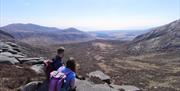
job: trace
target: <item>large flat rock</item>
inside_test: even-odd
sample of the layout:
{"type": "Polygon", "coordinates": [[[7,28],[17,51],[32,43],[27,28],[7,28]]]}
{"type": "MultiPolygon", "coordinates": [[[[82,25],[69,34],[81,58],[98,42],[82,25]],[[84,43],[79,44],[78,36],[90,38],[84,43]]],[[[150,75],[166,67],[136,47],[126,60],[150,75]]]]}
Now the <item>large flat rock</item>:
{"type": "Polygon", "coordinates": [[[110,79],[110,76],[109,76],[105,74],[101,71],[97,70],[99,71],[96,71],[89,73],[90,78],[92,76],[93,77],[97,77],[101,79],[101,80],[105,80],[110,79]]]}
{"type": "Polygon", "coordinates": [[[0,55],[6,56],[9,57],[22,58],[26,57],[18,54],[13,54],[9,52],[1,52],[0,55]]]}
{"type": "Polygon", "coordinates": [[[31,82],[20,88],[22,89],[19,91],[37,91],[37,90],[42,83],[42,81],[35,81],[31,82]]]}
{"type": "Polygon", "coordinates": [[[9,42],[5,43],[4,42],[0,42],[0,50],[1,48],[2,52],[4,51],[5,52],[9,52],[13,54],[18,54],[16,53],[20,52],[20,48],[14,43],[9,42]]]}
{"type": "Polygon", "coordinates": [[[3,42],[0,42],[0,49],[6,48],[10,48],[11,46],[3,42]]]}
{"type": "Polygon", "coordinates": [[[124,89],[126,91],[141,91],[138,87],[130,85],[110,85],[114,88],[117,89],[124,89]]]}
{"type": "Polygon", "coordinates": [[[84,80],[76,80],[76,88],[77,86],[76,91],[120,91],[118,90],[110,87],[106,84],[95,84],[91,82],[84,80]]]}
{"type": "Polygon", "coordinates": [[[99,71],[95,71],[88,74],[88,75],[90,78],[94,77],[98,78],[103,81],[109,84],[111,83],[110,80],[110,76],[109,76],[105,74],[101,71],[97,70],[99,71]]]}
{"type": "Polygon", "coordinates": [[[18,45],[12,42],[6,42],[6,44],[10,45],[12,47],[18,47],[18,45]]]}
{"type": "Polygon", "coordinates": [[[33,70],[38,74],[44,74],[44,65],[42,64],[37,64],[32,66],[29,68],[33,70]]]}
{"type": "Polygon", "coordinates": [[[0,55],[0,63],[3,64],[19,64],[20,63],[17,59],[8,57],[6,56],[0,55]]]}
{"type": "Polygon", "coordinates": [[[19,61],[24,64],[37,64],[44,61],[44,59],[42,58],[19,58],[19,61]]]}

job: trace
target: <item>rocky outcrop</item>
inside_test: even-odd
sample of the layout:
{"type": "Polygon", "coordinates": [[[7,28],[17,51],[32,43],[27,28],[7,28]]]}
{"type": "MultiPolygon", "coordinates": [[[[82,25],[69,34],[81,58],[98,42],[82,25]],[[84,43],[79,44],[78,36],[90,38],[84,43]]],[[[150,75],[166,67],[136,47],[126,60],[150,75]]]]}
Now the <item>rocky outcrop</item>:
{"type": "Polygon", "coordinates": [[[169,24],[162,26],[152,29],[151,30],[151,31],[145,34],[139,35],[141,36],[138,36],[134,39],[130,45],[129,50],[132,51],[137,52],[135,51],[142,52],[151,52],[155,51],[174,50],[180,50],[180,19],[178,20],[177,20],[169,24]]]}
{"type": "Polygon", "coordinates": [[[10,64],[14,65],[15,64],[19,64],[19,61],[16,59],[12,57],[13,58],[1,55],[0,56],[0,64],[10,64]]]}
{"type": "Polygon", "coordinates": [[[121,85],[116,85],[110,84],[112,85],[104,84],[95,84],[89,81],[83,80],[76,80],[77,87],[77,91],[142,91],[140,89],[134,86],[129,85],[125,85],[119,86],[121,85]]]}
{"type": "MultiPolygon", "coordinates": [[[[93,82],[88,78],[86,80],[82,80],[76,79],[75,83],[76,85],[76,91],[141,91],[140,89],[135,86],[129,85],[118,85],[103,83],[105,84],[97,84],[93,82]]],[[[21,91],[48,91],[48,81],[46,80],[42,82],[41,81],[37,81],[31,82],[24,86],[22,90],[21,88],[21,91]]],[[[101,71],[93,71],[95,72],[91,72],[89,75],[91,76],[89,77],[94,76],[99,77],[99,79],[103,80],[108,79],[110,80],[110,77],[105,74],[101,71]],[[103,76],[105,78],[100,77],[103,76]]]]}
{"type": "Polygon", "coordinates": [[[42,64],[37,64],[32,66],[29,68],[33,70],[38,74],[45,74],[44,71],[44,65],[42,64]]]}
{"type": "Polygon", "coordinates": [[[111,85],[112,88],[117,89],[121,91],[142,91],[142,90],[135,86],[129,85],[120,85],[122,86],[118,85],[111,85]]]}
{"type": "MultiPolygon", "coordinates": [[[[37,75],[42,75],[43,77],[44,71],[44,65],[42,64],[44,59],[43,58],[39,58],[33,57],[35,58],[29,58],[24,54],[20,51],[21,47],[15,44],[16,43],[8,42],[0,42],[0,64],[9,64],[13,65],[18,64],[25,64],[26,66],[27,67],[23,67],[16,65],[17,69],[25,69],[30,71],[34,70],[33,71],[37,73],[37,75]],[[10,50],[12,51],[9,51],[10,50]]],[[[139,91],[139,89],[138,88],[134,86],[124,85],[121,86],[110,83],[110,79],[111,77],[105,74],[101,71],[95,71],[90,73],[89,74],[89,78],[85,79],[87,80],[80,80],[76,79],[76,84],[77,90],[75,91],[139,91]],[[101,80],[101,81],[105,81],[107,83],[98,83],[100,84],[95,83],[90,79],[91,77],[95,77],[101,80]]],[[[30,81],[32,80],[28,80],[29,83],[25,85],[20,87],[20,91],[48,91],[48,81],[35,81],[35,79],[33,79],[31,83],[30,81]]]]}
{"type": "MultiPolygon", "coordinates": [[[[8,53],[6,52],[13,54],[22,54],[21,51],[20,50],[21,48],[17,45],[15,43],[9,42],[4,42],[0,41],[0,50],[3,50],[0,52],[4,52],[8,53]]],[[[24,55],[22,55],[22,56],[23,56],[24,55]]]]}
{"type": "Polygon", "coordinates": [[[37,91],[37,90],[40,86],[42,83],[42,81],[33,81],[35,82],[31,82],[20,88],[20,91],[37,91]]]}
{"type": "MultiPolygon", "coordinates": [[[[117,85],[109,84],[111,85],[105,84],[94,84],[93,82],[86,80],[80,80],[76,79],[76,91],[141,91],[140,89],[134,86],[128,85],[117,85]]],[[[48,91],[48,83],[49,82],[45,81],[43,83],[40,81],[33,81],[35,82],[31,82],[26,85],[23,87],[22,87],[21,91],[48,91]]]]}
{"type": "Polygon", "coordinates": [[[85,80],[76,80],[76,84],[77,86],[76,85],[77,89],[76,87],[77,91],[120,91],[117,89],[112,88],[107,84],[95,84],[89,81],[85,80]]]}
{"type": "Polygon", "coordinates": [[[17,58],[19,59],[22,58],[26,57],[17,53],[13,54],[10,52],[3,52],[1,53],[0,54],[4,56],[17,58]]]}
{"type": "Polygon", "coordinates": [[[37,64],[41,64],[44,60],[44,58],[37,58],[33,57],[35,58],[29,58],[25,57],[23,58],[19,58],[19,61],[24,64],[28,64],[32,65],[37,64]]]}
{"type": "Polygon", "coordinates": [[[109,84],[111,83],[110,80],[110,76],[109,76],[105,74],[101,71],[97,70],[99,71],[95,71],[88,74],[88,75],[91,79],[91,76],[93,78],[94,77],[98,78],[103,81],[109,84]]]}
{"type": "Polygon", "coordinates": [[[19,51],[16,51],[19,50],[20,50],[18,46],[12,43],[8,42],[7,43],[5,42],[0,41],[0,51],[1,49],[0,54],[0,63],[3,64],[1,63],[6,64],[19,64],[20,63],[17,58],[25,57],[22,55],[18,55],[20,54],[19,51]],[[14,50],[15,48],[16,50],[14,50]]]}
{"type": "Polygon", "coordinates": [[[27,57],[25,53],[24,55],[21,51],[21,47],[16,44],[17,43],[9,42],[4,42],[0,41],[0,64],[12,64],[10,65],[19,64],[26,64],[31,66],[30,69],[35,71],[38,74],[44,74],[44,69],[43,62],[44,58],[41,57],[39,58],[36,57],[32,58],[27,57]]]}

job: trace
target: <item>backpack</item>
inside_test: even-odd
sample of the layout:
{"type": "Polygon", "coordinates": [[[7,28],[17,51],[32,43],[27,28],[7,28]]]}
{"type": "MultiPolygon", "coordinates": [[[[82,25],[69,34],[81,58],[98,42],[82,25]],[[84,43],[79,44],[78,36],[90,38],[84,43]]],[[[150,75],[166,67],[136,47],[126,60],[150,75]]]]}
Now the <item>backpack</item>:
{"type": "Polygon", "coordinates": [[[65,79],[70,72],[68,73],[67,74],[56,71],[52,71],[50,74],[50,80],[49,87],[49,91],[68,91],[68,88],[64,88],[63,86],[66,81],[65,80],[65,79]]]}

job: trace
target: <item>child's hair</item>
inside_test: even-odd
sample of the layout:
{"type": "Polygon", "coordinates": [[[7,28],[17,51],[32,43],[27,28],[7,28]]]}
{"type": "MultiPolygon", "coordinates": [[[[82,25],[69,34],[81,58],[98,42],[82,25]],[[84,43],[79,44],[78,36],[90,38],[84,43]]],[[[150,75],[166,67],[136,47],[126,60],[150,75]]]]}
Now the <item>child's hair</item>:
{"type": "Polygon", "coordinates": [[[66,63],[66,67],[70,69],[75,72],[76,72],[76,65],[75,61],[73,57],[70,57],[66,63]]]}

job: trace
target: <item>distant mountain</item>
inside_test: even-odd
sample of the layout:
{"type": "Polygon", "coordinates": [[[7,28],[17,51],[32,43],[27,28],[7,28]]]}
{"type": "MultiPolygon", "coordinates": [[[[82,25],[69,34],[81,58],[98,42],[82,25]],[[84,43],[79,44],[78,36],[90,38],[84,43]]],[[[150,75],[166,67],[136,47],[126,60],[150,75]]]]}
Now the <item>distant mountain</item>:
{"type": "Polygon", "coordinates": [[[14,38],[13,36],[8,33],[4,32],[5,31],[0,30],[0,40],[10,40],[14,38]]]}
{"type": "Polygon", "coordinates": [[[32,24],[22,24],[18,23],[16,24],[11,24],[0,28],[2,30],[9,33],[9,34],[13,35],[16,39],[29,44],[36,45],[56,44],[63,43],[75,42],[79,42],[91,40],[93,39],[93,37],[87,33],[86,33],[74,28],[63,29],[59,29],[54,27],[48,27],[32,24]]]}
{"type": "Polygon", "coordinates": [[[145,34],[140,35],[135,38],[132,42],[130,48],[130,50],[137,51],[143,51],[148,52],[153,51],[157,51],[174,50],[180,50],[180,19],[178,20],[177,20],[169,24],[155,28],[151,29],[151,31],[145,34]]]}
{"type": "Polygon", "coordinates": [[[106,31],[98,31],[88,32],[97,38],[98,39],[113,40],[132,40],[137,36],[139,35],[147,32],[147,30],[110,30],[106,31]]]}

